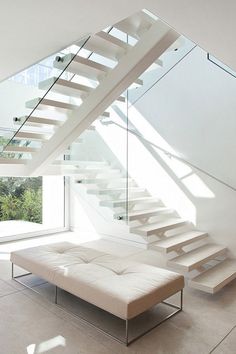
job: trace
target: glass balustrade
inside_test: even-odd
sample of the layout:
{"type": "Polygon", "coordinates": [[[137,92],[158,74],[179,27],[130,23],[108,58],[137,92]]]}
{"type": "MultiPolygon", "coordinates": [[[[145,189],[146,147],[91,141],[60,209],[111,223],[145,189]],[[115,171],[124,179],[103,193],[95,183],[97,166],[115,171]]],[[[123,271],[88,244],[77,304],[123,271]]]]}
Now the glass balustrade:
{"type": "MultiPolygon", "coordinates": [[[[30,135],[28,139],[23,137],[19,133],[39,133],[44,134],[46,139],[50,137],[54,130],[53,125],[46,124],[44,125],[38,123],[37,118],[42,118],[65,121],[65,112],[56,111],[53,107],[49,110],[44,107],[42,103],[42,99],[55,100],[60,100],[65,103],[69,103],[73,100],[69,97],[55,92],[52,88],[58,78],[69,81],[73,75],[69,72],[65,70],[69,62],[60,63],[60,67],[55,67],[55,58],[68,55],[74,56],[83,45],[86,40],[82,40],[77,46],[73,45],[49,57],[6,80],[0,83],[0,97],[1,107],[0,130],[0,145],[1,157],[9,157],[8,146],[16,145],[23,146],[31,146],[36,144],[30,135]]],[[[12,151],[10,157],[23,158],[22,154],[12,154],[12,151]]],[[[26,157],[31,157],[28,153],[26,157]]]]}

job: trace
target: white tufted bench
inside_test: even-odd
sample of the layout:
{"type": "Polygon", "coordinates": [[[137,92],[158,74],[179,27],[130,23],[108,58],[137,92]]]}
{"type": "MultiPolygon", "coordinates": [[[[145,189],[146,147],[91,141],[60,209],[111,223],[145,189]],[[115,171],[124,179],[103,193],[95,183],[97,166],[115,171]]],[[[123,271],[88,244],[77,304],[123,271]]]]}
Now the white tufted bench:
{"type": "Polygon", "coordinates": [[[65,242],[43,246],[40,246],[23,250],[12,252],[10,257],[13,267],[12,277],[16,280],[20,277],[14,276],[14,264],[38,276],[76,296],[126,321],[126,344],[130,343],[128,339],[128,321],[178,292],[181,292],[181,307],[173,306],[176,310],[173,314],[179,312],[182,308],[182,290],[184,287],[184,277],[178,274],[159,268],[134,262],[117,257],[92,249],[65,242]]]}

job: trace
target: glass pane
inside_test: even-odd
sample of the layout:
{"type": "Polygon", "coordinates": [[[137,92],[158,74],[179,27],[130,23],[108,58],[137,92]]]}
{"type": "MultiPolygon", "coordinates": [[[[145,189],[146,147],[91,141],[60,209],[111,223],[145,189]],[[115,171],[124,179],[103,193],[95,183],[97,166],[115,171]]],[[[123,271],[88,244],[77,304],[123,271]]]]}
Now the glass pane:
{"type": "MultiPolygon", "coordinates": [[[[70,180],[71,192],[70,197],[71,225],[72,229],[80,232],[81,237],[86,236],[87,241],[89,238],[89,234],[113,234],[114,230],[114,223],[119,224],[123,227],[126,226],[126,222],[127,188],[126,190],[127,181],[126,177],[127,173],[127,141],[126,130],[120,129],[114,123],[117,119],[110,110],[111,118],[98,119],[75,140],[68,148],[64,156],[62,156],[55,161],[55,165],[59,165],[63,174],[71,175],[70,180]]],[[[119,234],[122,238],[122,233],[119,234]]]]}
{"type": "Polygon", "coordinates": [[[133,104],[137,101],[154,85],[160,80],[182,60],[192,49],[196,47],[196,45],[185,37],[181,36],[149,67],[139,78],[142,82],[138,85],[136,84],[132,84],[129,89],[129,105],[133,104]]]}
{"type": "MultiPolygon", "coordinates": [[[[58,53],[34,65],[6,80],[0,83],[0,100],[1,112],[0,119],[1,141],[1,150],[5,150],[6,145],[12,144],[13,139],[18,141],[23,139],[16,132],[27,133],[31,132],[34,133],[40,132],[45,134],[45,138],[50,138],[53,132],[53,128],[48,125],[42,126],[33,123],[28,125],[28,121],[29,116],[38,118],[42,117],[44,118],[65,120],[65,113],[57,112],[52,108],[50,109],[42,104],[39,104],[42,98],[46,98],[49,100],[58,100],[67,103],[72,103],[73,99],[54,91],[50,89],[58,78],[66,80],[70,80],[72,76],[71,72],[65,71],[66,66],[70,63],[66,62],[56,66],[56,59],[64,55],[69,55],[73,56],[79,50],[86,40],[82,40],[77,46],[73,45],[58,53]],[[3,131],[5,132],[3,140],[3,131]],[[27,121],[27,124],[23,124],[27,121]]],[[[26,145],[21,141],[18,143],[22,146],[26,145]]],[[[20,158],[17,154],[16,157],[20,158]]],[[[4,157],[3,153],[1,156],[4,157]]]]}

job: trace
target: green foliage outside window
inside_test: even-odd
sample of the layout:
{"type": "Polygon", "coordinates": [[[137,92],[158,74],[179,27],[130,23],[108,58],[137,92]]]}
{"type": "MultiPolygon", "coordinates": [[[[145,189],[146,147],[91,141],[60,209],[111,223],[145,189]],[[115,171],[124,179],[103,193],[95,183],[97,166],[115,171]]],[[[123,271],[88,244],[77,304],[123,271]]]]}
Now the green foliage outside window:
{"type": "Polygon", "coordinates": [[[7,220],[22,220],[39,223],[42,223],[42,177],[34,178],[22,178],[8,177],[0,178],[0,221],[7,220]]]}

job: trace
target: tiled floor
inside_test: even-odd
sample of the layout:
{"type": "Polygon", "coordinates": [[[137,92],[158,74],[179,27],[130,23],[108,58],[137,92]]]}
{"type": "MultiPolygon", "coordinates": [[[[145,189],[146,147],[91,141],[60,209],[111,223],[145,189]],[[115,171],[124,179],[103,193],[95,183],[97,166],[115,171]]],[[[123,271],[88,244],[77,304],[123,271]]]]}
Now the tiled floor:
{"type": "MultiPolygon", "coordinates": [[[[186,288],[184,299],[184,311],[163,324],[127,348],[84,324],[46,299],[53,296],[53,288],[45,284],[34,287],[39,291],[45,294],[45,298],[25,288],[11,280],[11,268],[9,260],[9,251],[35,244],[56,241],[60,238],[70,238],[75,240],[77,236],[67,234],[29,241],[23,241],[9,245],[0,245],[0,354],[7,354],[66,353],[71,354],[156,354],[236,354],[236,281],[232,283],[219,293],[213,296],[186,288]]],[[[89,246],[106,250],[110,252],[152,264],[158,264],[162,262],[157,253],[133,248],[126,245],[118,245],[105,241],[92,241],[89,246]]],[[[110,317],[101,311],[96,313],[88,305],[88,310],[92,316],[96,315],[96,320],[105,323],[111,331],[114,327],[119,327],[110,317]]],[[[61,293],[60,298],[63,303],[72,303],[72,299],[66,293],[61,293]]],[[[73,306],[82,309],[86,305],[76,302],[73,306]]]]}

